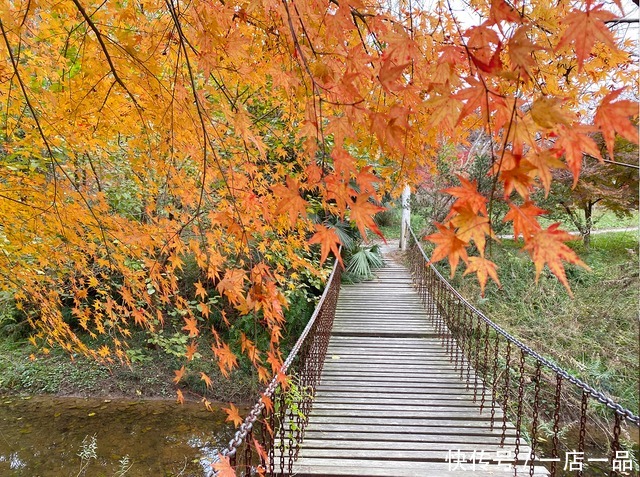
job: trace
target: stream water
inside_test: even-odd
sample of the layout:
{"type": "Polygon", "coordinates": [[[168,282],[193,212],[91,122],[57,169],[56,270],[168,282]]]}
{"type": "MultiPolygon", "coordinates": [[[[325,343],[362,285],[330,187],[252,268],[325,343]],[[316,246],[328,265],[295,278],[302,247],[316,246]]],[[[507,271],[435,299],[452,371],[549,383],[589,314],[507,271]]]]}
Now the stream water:
{"type": "Polygon", "coordinates": [[[227,444],[234,431],[225,420],[225,414],[221,410],[207,411],[201,403],[187,403],[183,405],[170,401],[137,401],[71,398],[31,397],[0,397],[0,477],[14,477],[206,477],[211,475],[211,462],[217,448],[227,444]],[[95,458],[81,459],[83,449],[86,456],[94,454],[95,458]],[[91,453],[92,440],[96,449],[91,453]]]}

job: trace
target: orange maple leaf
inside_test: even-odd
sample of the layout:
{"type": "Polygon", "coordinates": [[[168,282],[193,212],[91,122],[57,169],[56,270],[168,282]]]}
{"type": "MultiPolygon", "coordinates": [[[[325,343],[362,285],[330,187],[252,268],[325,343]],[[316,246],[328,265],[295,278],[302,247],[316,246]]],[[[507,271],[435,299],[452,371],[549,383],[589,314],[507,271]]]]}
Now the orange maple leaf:
{"type": "Polygon", "coordinates": [[[176,401],[181,404],[184,404],[184,397],[182,391],[178,389],[177,391],[176,389],[176,394],[177,396],[176,401]]]}
{"type": "Polygon", "coordinates": [[[200,379],[205,382],[207,388],[211,389],[212,387],[212,381],[210,377],[206,374],[203,372],[201,372],[200,375],[200,379]]]}
{"type": "Polygon", "coordinates": [[[546,211],[537,207],[530,201],[526,201],[522,206],[518,206],[512,203],[508,203],[510,209],[503,219],[504,222],[513,221],[514,240],[521,236],[526,241],[533,235],[539,231],[542,228],[535,217],[546,214],[546,211]]]}
{"type": "Polygon", "coordinates": [[[500,178],[504,184],[504,197],[508,198],[515,189],[521,197],[525,200],[529,198],[529,192],[533,185],[534,180],[531,173],[535,170],[534,166],[526,160],[519,157],[518,163],[515,167],[507,169],[503,169],[500,174],[500,178]]]}
{"type": "Polygon", "coordinates": [[[339,252],[339,246],[341,243],[340,239],[334,229],[325,226],[321,224],[315,224],[316,233],[309,240],[309,244],[320,244],[321,248],[321,257],[320,264],[322,265],[328,256],[330,251],[342,262],[339,252]]]}
{"type": "Polygon", "coordinates": [[[185,372],[185,368],[183,365],[180,370],[176,370],[174,371],[175,375],[173,382],[176,384],[178,384],[183,377],[185,372]]]}
{"type": "Polygon", "coordinates": [[[475,272],[477,276],[481,289],[481,294],[484,298],[484,291],[488,277],[491,277],[495,281],[500,288],[501,285],[497,273],[495,263],[483,257],[470,257],[469,262],[463,276],[475,272]]]}
{"type": "Polygon", "coordinates": [[[521,22],[522,18],[516,9],[504,0],[491,0],[491,7],[489,17],[491,22],[499,25],[501,21],[512,22],[521,22]]]}
{"type": "Polygon", "coordinates": [[[253,445],[257,452],[260,459],[260,462],[265,463],[267,466],[269,462],[269,458],[268,454],[265,449],[255,438],[256,437],[252,437],[253,445]]]}
{"type": "Polygon", "coordinates": [[[203,300],[207,298],[207,292],[200,281],[196,281],[194,285],[196,290],[195,295],[196,297],[200,296],[203,300]]]}
{"type": "Polygon", "coordinates": [[[457,229],[456,236],[464,242],[474,241],[481,254],[484,254],[485,244],[485,236],[492,235],[489,219],[485,216],[476,214],[468,203],[464,207],[456,208],[457,215],[452,218],[451,222],[457,229]]]}
{"type": "Polygon", "coordinates": [[[218,454],[219,461],[212,464],[212,467],[218,477],[236,477],[236,473],[232,466],[231,466],[229,457],[218,454]]]}
{"type": "Polygon", "coordinates": [[[592,2],[587,2],[587,11],[575,10],[566,16],[563,22],[566,26],[565,33],[556,47],[556,51],[566,45],[573,43],[578,61],[580,71],[585,60],[588,58],[596,41],[599,41],[614,49],[617,47],[612,33],[605,23],[616,18],[616,15],[609,11],[603,9],[603,5],[598,5],[592,8],[592,2]]]}
{"type": "Polygon", "coordinates": [[[195,318],[191,318],[185,317],[184,320],[186,324],[181,328],[184,330],[189,332],[189,337],[195,337],[199,335],[199,330],[197,326],[197,323],[195,318]]]}
{"type": "Polygon", "coordinates": [[[389,92],[400,91],[405,87],[401,80],[404,69],[412,63],[409,62],[397,64],[392,60],[391,56],[387,56],[383,55],[382,64],[378,76],[380,82],[384,89],[389,92]]]}
{"type": "Polygon", "coordinates": [[[523,249],[530,252],[536,271],[536,284],[543,268],[546,263],[550,270],[560,281],[565,287],[570,295],[573,296],[567,280],[565,270],[562,261],[579,265],[587,269],[590,269],[585,263],[581,261],[574,251],[563,242],[579,239],[579,237],[573,236],[563,230],[559,230],[559,223],[555,223],[545,230],[541,230],[532,236],[523,249]]]}
{"type": "Polygon", "coordinates": [[[193,359],[197,350],[198,345],[194,342],[192,342],[187,345],[185,355],[188,361],[194,360],[193,359]]]}
{"type": "Polygon", "coordinates": [[[535,63],[532,53],[537,50],[543,50],[540,46],[532,42],[527,35],[530,28],[526,25],[519,27],[509,41],[508,46],[509,55],[512,65],[513,70],[520,73],[525,79],[531,76],[530,72],[535,63]]]}
{"type": "Polygon", "coordinates": [[[235,355],[231,350],[228,344],[222,343],[218,346],[212,345],[212,350],[218,360],[219,369],[224,376],[227,377],[229,376],[229,372],[234,369],[237,364],[237,359],[235,355]]]}
{"type": "Polygon", "coordinates": [[[490,117],[488,98],[488,91],[484,83],[472,77],[468,77],[464,79],[469,85],[469,87],[461,90],[454,95],[455,98],[461,101],[466,101],[459,116],[457,123],[460,124],[463,119],[474,112],[479,106],[481,117],[484,122],[488,122],[490,117]]]}
{"type": "Polygon", "coordinates": [[[380,181],[378,177],[372,173],[373,167],[371,166],[366,166],[360,170],[355,179],[359,189],[359,192],[369,194],[374,200],[378,200],[377,190],[374,184],[380,181]]]}
{"type": "Polygon", "coordinates": [[[468,259],[466,248],[468,243],[462,240],[456,235],[456,230],[452,227],[446,227],[441,224],[435,223],[439,231],[424,238],[438,245],[431,255],[430,263],[434,263],[448,256],[451,270],[451,277],[453,277],[460,259],[467,263],[468,259]]]}
{"type": "Polygon", "coordinates": [[[373,215],[386,209],[369,202],[369,194],[359,194],[355,202],[350,206],[350,219],[354,221],[362,237],[366,239],[366,229],[370,229],[382,238],[385,239],[382,233],[378,228],[373,219],[373,215]]]}
{"type": "Polygon", "coordinates": [[[234,404],[230,404],[229,408],[223,408],[223,409],[227,414],[227,416],[226,421],[233,422],[236,428],[237,427],[242,423],[244,419],[240,416],[239,411],[234,404]]]}
{"type": "Polygon", "coordinates": [[[457,176],[462,186],[460,186],[444,189],[443,192],[458,198],[453,207],[464,207],[465,203],[470,206],[474,213],[482,212],[486,217],[487,213],[486,204],[488,199],[478,192],[477,187],[477,180],[470,181],[459,175],[457,176]]]}
{"type": "Polygon", "coordinates": [[[306,216],[306,207],[308,203],[299,195],[300,183],[289,176],[286,177],[286,186],[279,184],[273,186],[272,191],[280,200],[277,206],[278,214],[287,213],[289,217],[290,225],[295,226],[298,215],[306,216]]]}
{"type": "Polygon", "coordinates": [[[638,132],[638,127],[634,125],[628,118],[638,116],[638,103],[628,100],[613,101],[622,93],[623,89],[619,89],[608,94],[602,101],[596,112],[594,119],[595,124],[602,131],[607,147],[609,157],[613,158],[614,154],[615,132],[617,132],[628,140],[637,144],[639,143],[638,132]]]}

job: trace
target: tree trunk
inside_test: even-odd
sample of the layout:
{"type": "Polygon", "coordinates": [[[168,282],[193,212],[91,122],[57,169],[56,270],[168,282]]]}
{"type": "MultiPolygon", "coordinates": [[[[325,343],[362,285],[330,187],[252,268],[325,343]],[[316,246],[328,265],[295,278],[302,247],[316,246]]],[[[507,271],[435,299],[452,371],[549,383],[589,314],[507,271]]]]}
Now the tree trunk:
{"type": "Polygon", "coordinates": [[[585,226],[582,232],[583,238],[583,243],[586,249],[589,249],[591,240],[591,232],[593,225],[593,219],[592,219],[594,203],[589,201],[585,206],[583,210],[585,215],[585,226]]]}

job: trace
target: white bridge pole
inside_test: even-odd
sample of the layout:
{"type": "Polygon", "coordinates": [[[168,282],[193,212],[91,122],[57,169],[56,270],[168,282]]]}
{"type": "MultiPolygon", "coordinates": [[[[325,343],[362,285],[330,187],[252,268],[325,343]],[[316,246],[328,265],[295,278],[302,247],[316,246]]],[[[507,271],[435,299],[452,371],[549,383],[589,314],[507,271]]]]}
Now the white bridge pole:
{"type": "Polygon", "coordinates": [[[411,191],[409,185],[405,185],[402,195],[402,217],[401,228],[400,247],[402,251],[406,251],[407,247],[409,234],[410,224],[410,197],[411,191]]]}

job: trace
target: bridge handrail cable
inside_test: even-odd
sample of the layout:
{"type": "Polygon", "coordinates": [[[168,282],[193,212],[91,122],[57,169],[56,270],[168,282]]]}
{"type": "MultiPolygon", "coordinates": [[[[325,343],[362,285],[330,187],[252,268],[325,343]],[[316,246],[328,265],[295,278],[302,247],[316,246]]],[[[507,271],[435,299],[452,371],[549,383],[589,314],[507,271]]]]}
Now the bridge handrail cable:
{"type": "Polygon", "coordinates": [[[581,380],[570,374],[565,370],[539,354],[506,331],[495,323],[469,302],[453,287],[433,265],[422,247],[413,229],[410,228],[411,235],[423,258],[433,272],[450,292],[465,306],[467,307],[494,330],[534,359],[580,388],[598,401],[614,411],[617,414],[640,426],[640,417],[614,401],[610,398],[581,380]]]}
{"type": "MultiPolygon", "coordinates": [[[[332,271],[327,282],[324,290],[308,322],[294,346],[278,371],[274,376],[237,431],[234,436],[230,441],[227,447],[219,451],[219,455],[227,457],[231,457],[236,453],[239,446],[243,443],[253,426],[260,416],[265,407],[265,398],[272,399],[279,384],[279,376],[286,374],[308,336],[316,321],[323,307],[335,280],[340,280],[335,276],[339,275],[338,271],[340,266],[340,261],[336,258],[332,271]]],[[[340,247],[339,254],[342,250],[342,247],[340,247]]]]}

